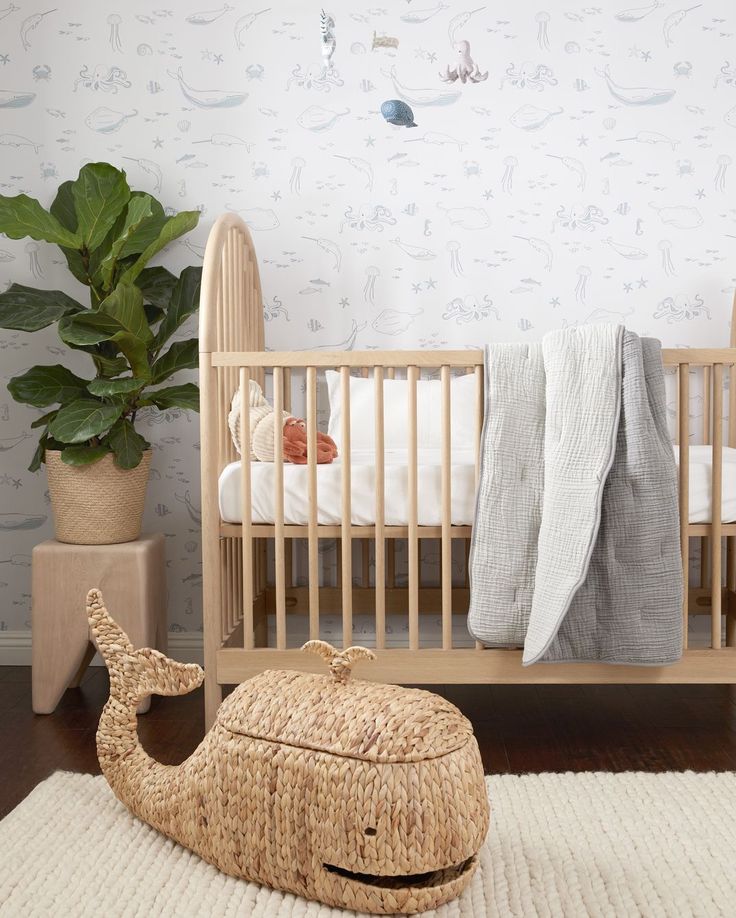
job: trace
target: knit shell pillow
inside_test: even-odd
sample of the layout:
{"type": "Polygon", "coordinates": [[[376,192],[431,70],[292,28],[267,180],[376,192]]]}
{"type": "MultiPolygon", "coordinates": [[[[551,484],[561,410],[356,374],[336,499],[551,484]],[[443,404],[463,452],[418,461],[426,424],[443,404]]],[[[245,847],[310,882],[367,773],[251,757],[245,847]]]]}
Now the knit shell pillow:
{"type": "MultiPolygon", "coordinates": [[[[281,423],[277,425],[276,415],[273,408],[264,397],[261,388],[254,380],[250,380],[249,394],[250,454],[251,461],[273,462],[274,458],[274,439],[277,429],[282,438],[284,461],[299,464],[307,464],[307,438],[305,422],[292,416],[287,412],[282,412],[281,423]]],[[[233,443],[238,454],[242,455],[241,416],[241,398],[239,388],[233,397],[228,418],[228,423],[233,443]]],[[[337,449],[333,440],[329,436],[317,431],[317,464],[331,463],[337,456],[337,449]]]]}

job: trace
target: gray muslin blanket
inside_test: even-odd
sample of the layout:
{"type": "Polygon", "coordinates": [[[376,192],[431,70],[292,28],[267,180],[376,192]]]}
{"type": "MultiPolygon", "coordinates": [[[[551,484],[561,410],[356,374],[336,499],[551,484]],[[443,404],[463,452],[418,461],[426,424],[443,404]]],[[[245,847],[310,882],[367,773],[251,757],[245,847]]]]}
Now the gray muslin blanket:
{"type": "Polygon", "coordinates": [[[659,341],[642,338],[618,325],[590,325],[549,333],[540,344],[492,344],[486,348],[485,420],[481,446],[481,468],[470,558],[471,596],[468,623],[471,634],[488,647],[523,647],[523,661],[586,661],[651,665],[671,663],[680,658],[682,638],[682,587],[676,463],[666,425],[664,381],[659,341]]]}

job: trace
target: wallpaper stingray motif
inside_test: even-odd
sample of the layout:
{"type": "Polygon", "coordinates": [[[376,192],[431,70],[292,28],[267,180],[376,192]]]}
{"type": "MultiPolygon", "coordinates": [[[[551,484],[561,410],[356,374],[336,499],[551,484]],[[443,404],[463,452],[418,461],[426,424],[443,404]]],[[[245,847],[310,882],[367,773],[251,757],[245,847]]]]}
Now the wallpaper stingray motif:
{"type": "MultiPolygon", "coordinates": [[[[601,320],[619,321],[672,345],[721,345],[727,340],[736,248],[733,155],[736,132],[736,12],[730,0],[663,0],[626,7],[627,0],[602,0],[597,5],[485,4],[408,0],[375,7],[348,0],[329,8],[299,0],[270,5],[234,1],[202,8],[197,0],[170,5],[72,0],[54,7],[16,0],[0,9],[0,184],[4,194],[29,193],[48,203],[58,182],[74,176],[84,161],[106,159],[126,169],[132,182],[177,209],[198,207],[204,215],[197,232],[166,256],[173,268],[201,261],[210,224],[225,209],[239,213],[251,226],[261,262],[268,347],[438,347],[476,345],[487,339],[532,340],[554,327],[601,320]],[[380,111],[392,99],[409,107],[417,127],[389,124],[380,111]]],[[[171,630],[195,631],[201,627],[198,418],[184,411],[150,419],[146,435],[156,450],[145,524],[168,535],[171,630]]],[[[52,532],[44,473],[27,473],[33,412],[15,404],[0,391],[0,630],[29,628],[30,551],[52,532]]],[[[75,290],[52,247],[0,238],[0,285],[14,282],[75,290]]],[[[2,383],[37,362],[77,362],[53,335],[0,332],[2,383]]]]}

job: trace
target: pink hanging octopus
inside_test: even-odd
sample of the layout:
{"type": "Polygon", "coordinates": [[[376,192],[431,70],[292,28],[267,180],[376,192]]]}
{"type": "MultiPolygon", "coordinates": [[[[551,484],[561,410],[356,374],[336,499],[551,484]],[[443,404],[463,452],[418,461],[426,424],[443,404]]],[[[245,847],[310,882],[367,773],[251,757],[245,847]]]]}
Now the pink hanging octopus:
{"type": "Polygon", "coordinates": [[[458,62],[456,66],[452,68],[447,66],[445,73],[440,73],[440,77],[443,82],[454,82],[459,79],[463,84],[469,81],[475,83],[485,81],[488,77],[488,72],[481,73],[477,65],[473,60],[470,53],[470,43],[466,40],[462,40],[454,43],[454,47],[458,54],[458,62]]]}

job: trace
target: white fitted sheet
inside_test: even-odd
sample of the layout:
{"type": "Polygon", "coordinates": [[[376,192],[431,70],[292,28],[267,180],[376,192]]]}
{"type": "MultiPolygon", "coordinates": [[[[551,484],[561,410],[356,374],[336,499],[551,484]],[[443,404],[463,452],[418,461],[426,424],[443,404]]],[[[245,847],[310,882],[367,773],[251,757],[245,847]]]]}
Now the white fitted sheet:
{"type": "MultiPolygon", "coordinates": [[[[418,451],[418,525],[441,525],[441,450],[425,449],[418,451]]],[[[372,450],[352,452],[351,473],[352,525],[372,525],[375,521],[375,456],[372,450]]],[[[451,501],[452,521],[459,525],[472,525],[475,497],[475,462],[473,450],[458,450],[452,452],[451,501]]],[[[405,450],[387,450],[385,454],[385,525],[406,525],[408,516],[408,470],[405,450]]],[[[324,525],[337,525],[341,523],[342,466],[339,458],[334,463],[317,466],[318,522],[324,525]]],[[[287,524],[307,525],[309,516],[307,465],[283,465],[284,479],[284,517],[287,524]]],[[[274,463],[252,462],[251,467],[251,491],[254,523],[272,523],[274,519],[274,463]]],[[[224,468],[219,481],[220,517],[227,522],[241,522],[241,463],[235,461],[224,468]]]]}
{"type": "MultiPolygon", "coordinates": [[[[711,482],[712,456],[712,447],[708,445],[696,445],[690,447],[689,458],[689,522],[694,523],[711,522],[712,503],[711,482]]],[[[728,447],[723,450],[721,522],[736,522],[736,449],[728,447]]],[[[679,447],[675,446],[675,455],[679,465],[679,447]]]]}
{"type": "MultiPolygon", "coordinates": [[[[439,450],[425,449],[418,452],[418,525],[437,526],[441,524],[441,454],[439,450]]],[[[354,451],[352,455],[352,525],[372,525],[375,521],[375,459],[372,451],[354,451]]],[[[452,522],[456,525],[472,525],[475,501],[475,461],[472,449],[452,452],[452,522]]],[[[405,451],[386,451],[385,460],[385,525],[406,525],[408,514],[408,474],[405,451]]],[[[689,520],[694,523],[711,521],[711,446],[690,446],[689,520]]],[[[331,464],[318,466],[318,522],[323,525],[340,525],[341,519],[342,466],[339,459],[331,464]]],[[[284,463],[284,516],[286,524],[307,525],[309,516],[307,467],[284,463]]],[[[274,523],[274,467],[272,463],[253,462],[251,466],[251,486],[254,523],[274,523]]],[[[241,502],[241,463],[235,462],[225,467],[219,480],[219,501],[221,518],[226,522],[238,523],[242,521],[241,502]]],[[[736,448],[723,448],[722,522],[736,522],[736,448]]]]}

